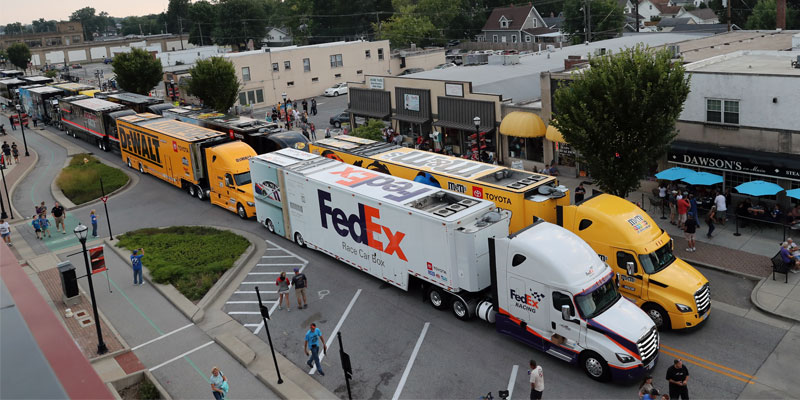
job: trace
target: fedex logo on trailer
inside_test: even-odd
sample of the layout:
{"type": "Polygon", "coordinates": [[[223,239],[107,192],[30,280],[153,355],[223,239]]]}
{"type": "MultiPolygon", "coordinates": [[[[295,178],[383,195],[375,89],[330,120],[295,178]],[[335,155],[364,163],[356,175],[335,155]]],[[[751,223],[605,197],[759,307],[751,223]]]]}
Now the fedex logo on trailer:
{"type": "Polygon", "coordinates": [[[344,170],[331,172],[331,175],[340,176],[342,179],[336,181],[336,183],[349,187],[355,188],[364,185],[374,187],[380,187],[382,191],[387,192],[382,198],[400,202],[420,194],[428,192],[434,189],[426,186],[414,190],[410,190],[415,187],[412,182],[401,180],[392,176],[379,173],[375,173],[349,166],[346,166],[344,170]]]}
{"type": "Polygon", "coordinates": [[[408,261],[400,245],[405,235],[402,231],[393,232],[387,227],[379,224],[380,210],[358,202],[358,214],[346,215],[342,209],[327,205],[331,200],[331,194],[318,188],[318,194],[321,223],[323,228],[328,229],[329,217],[334,230],[343,238],[350,236],[355,242],[363,244],[389,255],[395,254],[400,260],[408,261]],[[379,240],[383,234],[387,238],[385,242],[379,240]]]}

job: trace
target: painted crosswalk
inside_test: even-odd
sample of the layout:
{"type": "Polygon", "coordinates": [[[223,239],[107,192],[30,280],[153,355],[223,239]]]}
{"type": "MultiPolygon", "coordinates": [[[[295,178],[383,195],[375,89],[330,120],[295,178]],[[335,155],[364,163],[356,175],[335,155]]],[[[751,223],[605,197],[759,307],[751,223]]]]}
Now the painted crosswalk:
{"type": "Polygon", "coordinates": [[[266,250],[259,260],[253,265],[248,275],[225,304],[224,311],[245,327],[257,334],[263,329],[263,321],[260,314],[257,296],[255,288],[258,286],[262,301],[269,310],[270,316],[278,307],[278,294],[275,282],[283,271],[290,279],[294,274],[293,269],[298,267],[301,274],[309,262],[306,259],[266,239],[266,250]]]}

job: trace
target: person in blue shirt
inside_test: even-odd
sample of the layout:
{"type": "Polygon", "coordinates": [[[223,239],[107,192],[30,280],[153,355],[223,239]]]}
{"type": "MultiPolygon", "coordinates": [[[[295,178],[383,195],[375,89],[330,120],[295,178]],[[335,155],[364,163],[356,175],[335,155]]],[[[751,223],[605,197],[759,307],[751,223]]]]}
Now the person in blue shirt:
{"type": "Polygon", "coordinates": [[[789,244],[786,241],[781,244],[780,254],[783,262],[786,268],[790,268],[790,272],[795,273],[800,272],[800,261],[798,261],[796,257],[792,255],[788,248],[789,248],[789,244]]]}
{"type": "Polygon", "coordinates": [[[309,348],[311,355],[307,362],[308,367],[312,369],[312,360],[321,376],[325,375],[321,367],[319,359],[319,341],[322,340],[323,352],[326,353],[327,349],[324,337],[322,336],[321,331],[317,328],[315,323],[311,323],[310,327],[305,336],[304,351],[307,356],[309,355],[309,348]]]}
{"type": "Polygon", "coordinates": [[[133,253],[130,258],[133,270],[134,285],[143,285],[142,274],[142,262],[141,260],[144,254],[143,248],[140,248],[133,251],[133,253]]]}
{"type": "Polygon", "coordinates": [[[35,215],[31,218],[33,218],[32,223],[32,225],[35,230],[36,235],[37,239],[42,239],[41,228],[39,221],[38,216],[35,215]]]}
{"type": "Polygon", "coordinates": [[[93,208],[90,213],[91,222],[92,228],[92,234],[93,238],[98,236],[97,231],[97,217],[96,212],[93,208]]]}
{"type": "Polygon", "coordinates": [[[51,236],[49,229],[50,224],[44,213],[39,216],[39,223],[42,235],[42,240],[43,238],[46,233],[48,237],[52,237],[51,236]]]}

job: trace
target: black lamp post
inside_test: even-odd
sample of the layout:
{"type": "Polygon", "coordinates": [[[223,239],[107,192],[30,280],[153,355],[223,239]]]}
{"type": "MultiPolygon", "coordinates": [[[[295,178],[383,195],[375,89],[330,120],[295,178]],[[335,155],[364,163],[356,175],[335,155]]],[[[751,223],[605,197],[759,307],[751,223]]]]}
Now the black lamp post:
{"type": "Polygon", "coordinates": [[[25,156],[28,157],[29,153],[28,149],[25,135],[24,126],[21,116],[21,112],[22,108],[20,104],[16,104],[16,108],[18,113],[18,121],[20,125],[21,131],[23,138],[24,145],[25,151],[25,156]]]}
{"type": "MultiPolygon", "coordinates": [[[[476,130],[476,135],[479,135],[480,131],[480,126],[481,118],[477,116],[473,118],[473,120],[476,130]]],[[[477,139],[477,136],[476,137],[477,139]]]]}
{"type": "Polygon", "coordinates": [[[93,288],[92,273],[88,257],[88,253],[86,247],[86,243],[88,231],[87,227],[80,222],[74,230],[75,235],[76,235],[81,243],[85,264],[89,286],[90,295],[91,299],[95,322],[98,339],[98,345],[97,354],[105,354],[108,350],[103,340],[95,295],[93,288]]]}
{"type": "MultiPolygon", "coordinates": [[[[9,205],[9,212],[11,213],[11,217],[13,220],[13,211],[11,208],[10,200],[6,183],[5,174],[4,176],[5,165],[0,169],[0,173],[2,176],[3,186],[5,190],[5,198],[9,205]]],[[[8,217],[3,201],[2,196],[0,196],[0,218],[7,219],[8,217]]]]}

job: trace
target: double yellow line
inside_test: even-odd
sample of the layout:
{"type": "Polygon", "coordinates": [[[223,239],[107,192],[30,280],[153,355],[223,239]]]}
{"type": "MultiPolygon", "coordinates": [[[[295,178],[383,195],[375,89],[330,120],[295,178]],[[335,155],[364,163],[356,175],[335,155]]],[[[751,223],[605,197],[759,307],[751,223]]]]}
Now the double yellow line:
{"type": "Polygon", "coordinates": [[[686,362],[712,371],[739,381],[750,384],[753,384],[756,377],[742,372],[690,354],[662,344],[661,343],[660,348],[661,353],[668,355],[686,362]]]}

